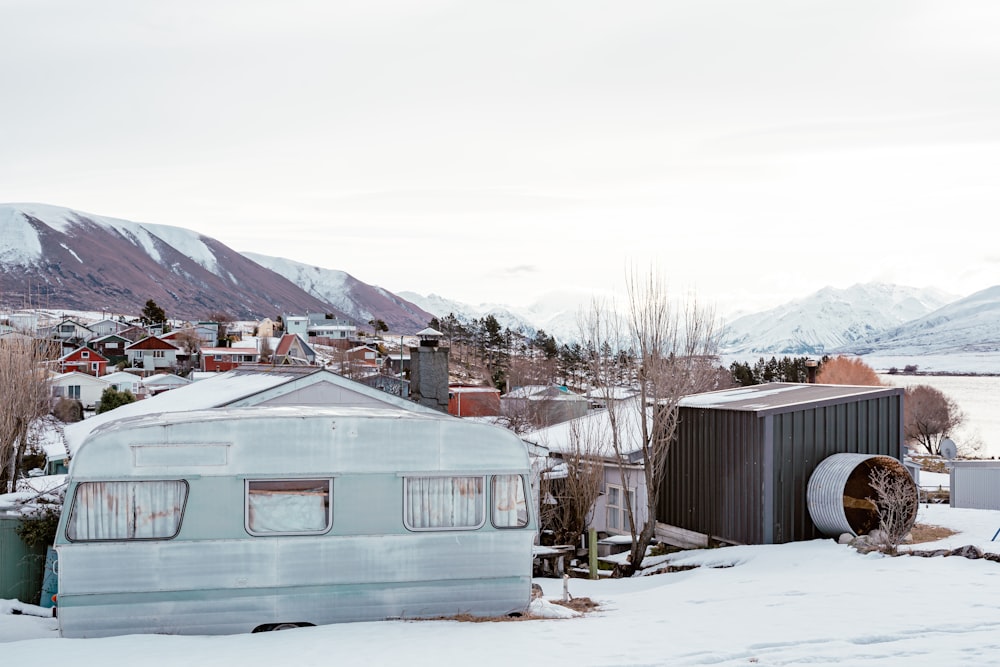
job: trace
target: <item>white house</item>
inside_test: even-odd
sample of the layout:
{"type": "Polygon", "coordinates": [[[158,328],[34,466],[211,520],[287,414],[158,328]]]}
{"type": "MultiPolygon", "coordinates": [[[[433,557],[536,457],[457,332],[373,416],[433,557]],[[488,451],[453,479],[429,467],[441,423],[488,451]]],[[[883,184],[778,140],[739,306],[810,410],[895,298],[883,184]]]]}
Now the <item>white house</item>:
{"type": "Polygon", "coordinates": [[[145,396],[145,389],[142,383],[142,377],[136,374],[123,371],[107,374],[101,378],[112,386],[118,391],[127,391],[133,394],[137,399],[145,396]]]}
{"type": "Polygon", "coordinates": [[[78,400],[83,404],[84,408],[89,410],[94,409],[100,399],[102,392],[112,385],[103,378],[76,371],[58,374],[50,381],[51,395],[55,398],[68,398],[78,400]]]}
{"type": "Polygon", "coordinates": [[[617,414],[622,445],[620,455],[615,452],[611,436],[611,422],[607,409],[593,411],[584,416],[525,434],[522,438],[526,441],[548,448],[550,460],[547,469],[556,477],[567,474],[565,459],[582,455],[593,457],[601,461],[603,470],[601,494],[593,506],[589,519],[589,526],[611,535],[631,534],[626,501],[627,495],[636,520],[637,531],[644,524],[648,515],[646,510],[648,489],[645,484],[641,454],[637,400],[633,398],[619,402],[617,414]]]}
{"type": "Polygon", "coordinates": [[[105,336],[117,333],[129,327],[130,325],[122,321],[106,318],[87,325],[90,330],[97,336],[105,336]]]}
{"type": "Polygon", "coordinates": [[[134,367],[141,368],[145,371],[151,371],[173,367],[177,365],[179,348],[169,342],[154,336],[149,336],[126,347],[125,352],[130,363],[134,367]]]}

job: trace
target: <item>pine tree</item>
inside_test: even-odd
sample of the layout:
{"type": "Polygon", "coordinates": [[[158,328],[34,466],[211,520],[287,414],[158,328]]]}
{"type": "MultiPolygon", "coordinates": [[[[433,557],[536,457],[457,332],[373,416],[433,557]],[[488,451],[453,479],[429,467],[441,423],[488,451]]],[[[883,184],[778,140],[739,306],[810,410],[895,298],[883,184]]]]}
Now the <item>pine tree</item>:
{"type": "Polygon", "coordinates": [[[145,305],[140,316],[141,321],[146,325],[161,324],[165,323],[167,319],[165,312],[153,299],[148,299],[145,305]]]}

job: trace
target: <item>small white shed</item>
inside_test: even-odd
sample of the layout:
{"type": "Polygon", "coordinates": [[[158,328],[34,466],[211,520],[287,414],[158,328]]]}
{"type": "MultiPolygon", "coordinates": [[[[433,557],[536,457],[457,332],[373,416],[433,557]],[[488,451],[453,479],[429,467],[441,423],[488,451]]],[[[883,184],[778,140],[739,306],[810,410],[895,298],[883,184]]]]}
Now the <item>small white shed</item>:
{"type": "Polygon", "coordinates": [[[983,509],[1000,510],[1000,461],[992,460],[969,460],[967,461],[952,461],[950,473],[950,506],[956,508],[983,509]]]}

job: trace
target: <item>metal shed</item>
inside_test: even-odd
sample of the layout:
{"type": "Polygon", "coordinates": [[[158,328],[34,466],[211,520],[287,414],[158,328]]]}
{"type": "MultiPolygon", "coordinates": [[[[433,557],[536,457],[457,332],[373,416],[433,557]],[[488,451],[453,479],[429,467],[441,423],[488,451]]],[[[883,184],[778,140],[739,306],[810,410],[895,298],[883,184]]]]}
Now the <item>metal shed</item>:
{"type": "Polygon", "coordinates": [[[726,542],[742,544],[772,544],[823,537],[811,520],[807,505],[807,485],[814,470],[826,457],[843,452],[899,457],[903,440],[903,388],[884,387],[772,383],[685,397],[679,404],[680,416],[677,435],[667,455],[666,469],[657,504],[658,533],[669,534],[675,527],[726,542]]]}
{"type": "Polygon", "coordinates": [[[956,508],[986,509],[1000,510],[1000,461],[950,461],[950,506],[956,508]]]}

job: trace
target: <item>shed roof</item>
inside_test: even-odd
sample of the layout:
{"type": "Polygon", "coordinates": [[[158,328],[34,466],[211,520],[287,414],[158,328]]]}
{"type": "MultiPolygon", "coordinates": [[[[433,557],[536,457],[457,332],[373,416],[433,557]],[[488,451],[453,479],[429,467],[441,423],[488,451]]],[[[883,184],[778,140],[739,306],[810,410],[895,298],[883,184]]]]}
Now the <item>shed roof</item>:
{"type": "Polygon", "coordinates": [[[893,387],[840,385],[787,383],[769,383],[764,384],[686,396],[677,404],[681,407],[701,408],[762,413],[776,413],[793,411],[807,405],[814,407],[824,404],[834,404],[857,398],[870,398],[903,394],[904,389],[893,387]]]}

